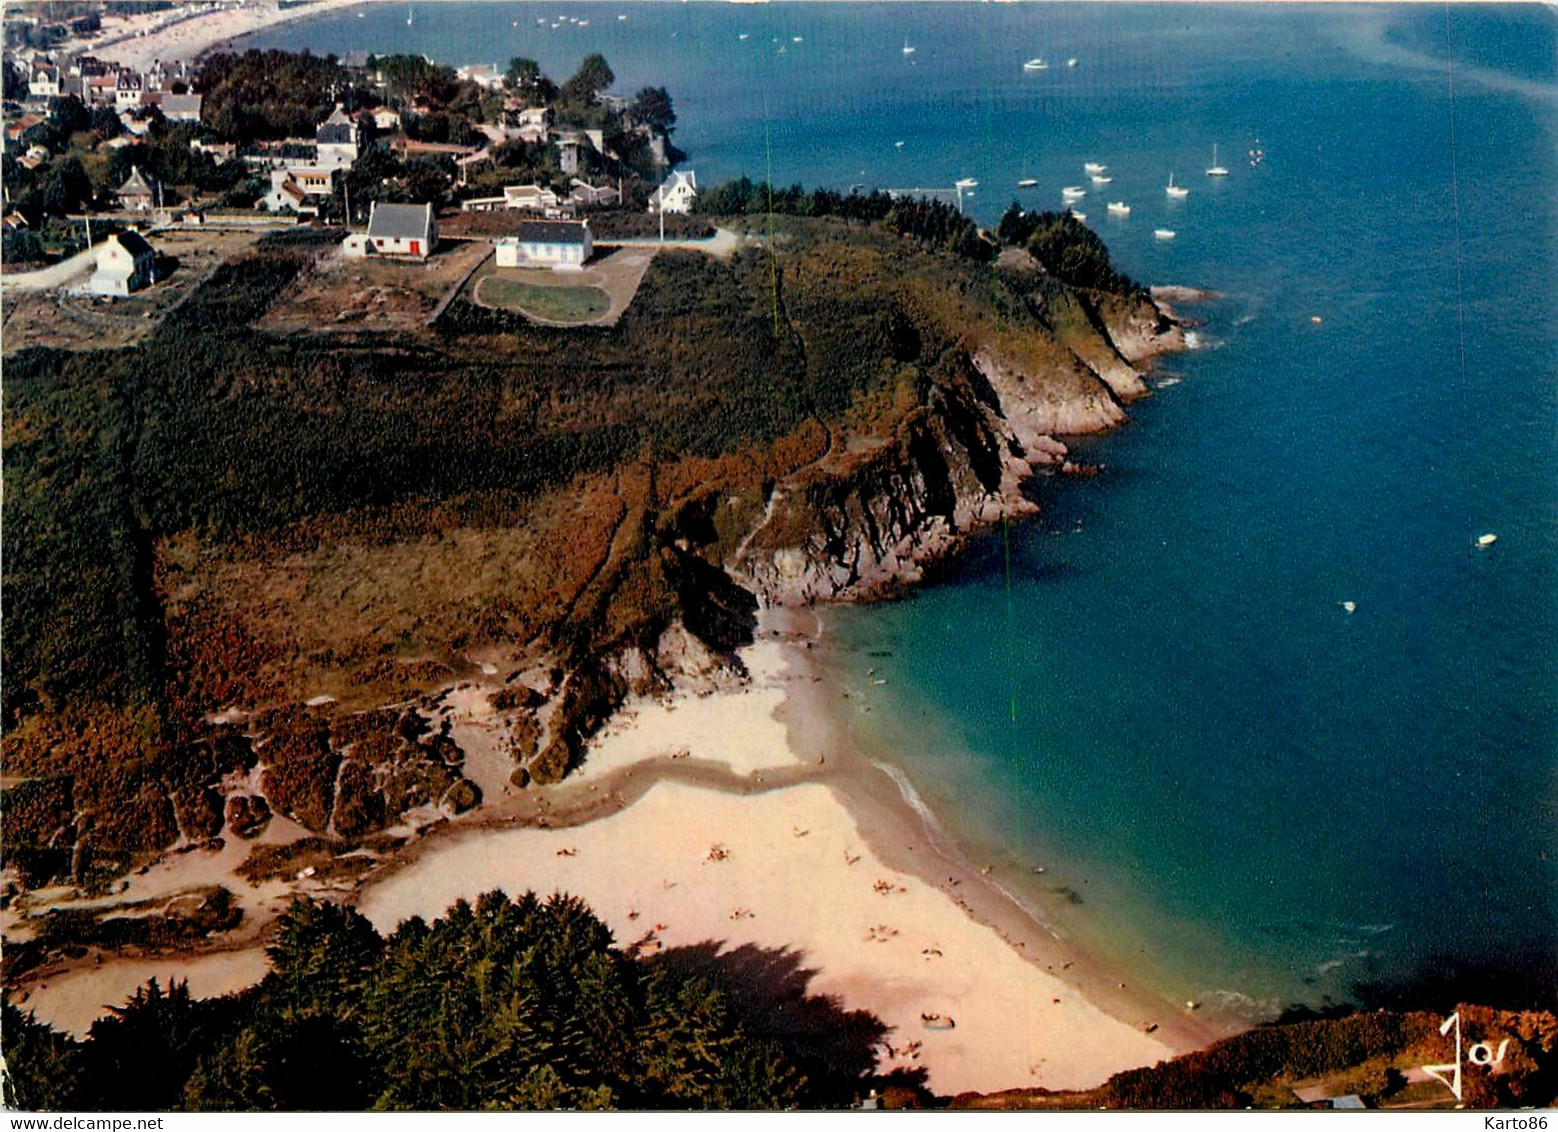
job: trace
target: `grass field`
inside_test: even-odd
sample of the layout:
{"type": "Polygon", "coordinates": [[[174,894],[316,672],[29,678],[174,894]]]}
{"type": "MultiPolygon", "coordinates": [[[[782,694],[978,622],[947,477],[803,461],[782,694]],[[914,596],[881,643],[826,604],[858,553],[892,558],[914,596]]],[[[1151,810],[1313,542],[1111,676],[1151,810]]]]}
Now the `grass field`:
{"type": "Polygon", "coordinates": [[[487,305],[519,311],[534,318],[563,323],[588,322],[605,315],[610,308],[610,298],[605,292],[589,286],[547,287],[494,276],[480,280],[478,300],[487,305]]]}

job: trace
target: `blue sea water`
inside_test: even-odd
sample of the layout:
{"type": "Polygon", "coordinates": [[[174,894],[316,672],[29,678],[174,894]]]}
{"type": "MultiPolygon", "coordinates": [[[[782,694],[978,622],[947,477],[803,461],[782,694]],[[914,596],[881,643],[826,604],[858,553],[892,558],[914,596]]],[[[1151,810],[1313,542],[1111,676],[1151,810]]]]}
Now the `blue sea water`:
{"type": "Polygon", "coordinates": [[[1075,445],[1105,476],[1036,486],[1042,516],[985,538],[907,601],[830,613],[826,657],[860,732],[894,752],[921,795],[1060,931],[1123,962],[1166,991],[1260,1014],[1286,1004],[1352,1000],[1359,988],[1480,967],[1535,969],[1558,953],[1558,187],[1558,14],[1550,7],[1047,4],[664,4],[417,4],[380,5],[278,28],[252,43],[342,53],[416,51],[456,65],[530,55],[560,79],[589,51],[607,55],[622,91],[666,84],[681,117],[676,139],[704,184],[743,173],[811,186],[939,187],[976,177],[967,208],[989,223],[1011,199],[1054,208],[1087,159],[1108,163],[1114,182],[1081,204],[1127,273],[1149,282],[1207,285],[1225,297],[1194,309],[1205,348],[1164,362],[1171,377],[1120,432],[1075,445]],[[1161,190],[1171,171],[1192,193],[1174,203],[1161,190]],[[1105,199],[1131,203],[1128,220],[1106,217],[1105,199]],[[1207,179],[1213,142],[1230,176],[1207,179]],[[591,22],[550,28],[562,12],[591,22]]]}

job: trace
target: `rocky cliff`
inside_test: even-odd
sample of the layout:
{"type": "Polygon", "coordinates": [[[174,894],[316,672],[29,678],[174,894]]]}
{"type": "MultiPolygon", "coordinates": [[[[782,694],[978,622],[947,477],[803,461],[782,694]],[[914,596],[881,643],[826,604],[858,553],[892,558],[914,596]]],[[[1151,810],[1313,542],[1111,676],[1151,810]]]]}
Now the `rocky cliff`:
{"type": "Polygon", "coordinates": [[[835,456],[774,487],[763,520],[726,568],[770,605],[871,598],[898,584],[919,580],[923,564],[953,551],[965,538],[1006,518],[1033,513],[1037,508],[1020,487],[1037,469],[1061,467],[1067,451],[1060,437],[1101,432],[1128,420],[1124,405],[1147,393],[1142,374],[1156,355],[1185,348],[1182,327],[1147,297],[1075,296],[1083,317],[1057,338],[1065,351],[1038,366],[999,340],[968,345],[952,375],[932,382],[919,407],[886,436],[855,441],[835,456]]]}

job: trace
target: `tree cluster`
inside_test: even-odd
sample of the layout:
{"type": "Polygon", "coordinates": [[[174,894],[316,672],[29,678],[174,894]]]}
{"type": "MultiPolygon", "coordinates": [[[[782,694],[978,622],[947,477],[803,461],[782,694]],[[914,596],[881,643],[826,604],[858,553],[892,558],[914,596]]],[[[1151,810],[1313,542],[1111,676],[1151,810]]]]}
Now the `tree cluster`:
{"type": "Polygon", "coordinates": [[[696,212],[709,215],[758,215],[767,213],[813,217],[834,216],[857,222],[879,222],[892,232],[976,262],[986,262],[993,258],[995,247],[971,220],[959,212],[956,207],[940,201],[896,198],[880,191],[840,193],[829,189],[806,190],[798,184],[784,189],[756,182],[744,176],[699,194],[695,207],[696,212]]]}
{"type": "Polygon", "coordinates": [[[93,1026],[84,1043],[66,1038],[5,1002],[6,1106],[31,1110],[192,1111],[590,1109],[776,1109],[847,1104],[863,1091],[883,1028],[875,1019],[804,995],[805,975],[782,956],[745,956],[743,975],[757,974],[758,992],[738,990],[730,964],[699,948],[647,959],[615,946],[609,929],[576,897],[487,893],[472,904],[461,901],[431,923],[413,917],[385,937],[356,911],[299,898],[283,916],[268,953],[272,970],[257,987],[226,999],[196,1000],[184,984],[148,985],[93,1026]],[[818,1042],[802,1044],[810,1026],[825,1027],[818,1042]]]}
{"type": "Polygon", "coordinates": [[[316,126],[329,114],[336,102],[355,106],[355,94],[350,85],[348,72],[334,56],[315,56],[310,53],[252,49],[242,54],[220,53],[205,58],[194,78],[194,90],[203,95],[202,121],[211,131],[242,144],[258,140],[313,136],[316,126]]]}
{"type": "Polygon", "coordinates": [[[1067,212],[1026,212],[1014,201],[1003,215],[995,233],[1002,244],[1026,249],[1048,273],[1069,286],[1122,294],[1142,293],[1141,286],[1113,267],[1107,247],[1096,233],[1067,212]]]}

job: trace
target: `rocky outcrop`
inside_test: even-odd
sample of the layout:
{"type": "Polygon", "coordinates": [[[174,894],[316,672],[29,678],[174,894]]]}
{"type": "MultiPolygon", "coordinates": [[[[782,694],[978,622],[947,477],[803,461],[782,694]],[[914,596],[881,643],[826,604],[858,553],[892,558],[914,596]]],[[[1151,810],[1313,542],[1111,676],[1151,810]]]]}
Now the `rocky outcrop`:
{"type": "Polygon", "coordinates": [[[1182,351],[1187,348],[1182,324],[1152,299],[1144,295],[1127,297],[1110,295],[1091,301],[1098,322],[1108,336],[1113,346],[1126,361],[1139,368],[1162,354],[1182,351]]]}
{"type": "Polygon", "coordinates": [[[1122,403],[1147,392],[1136,364],[1184,345],[1179,326],[1145,297],[1077,297],[1097,334],[1070,334],[1063,356],[1042,367],[1024,363],[995,345],[983,345],[966,356],[954,376],[933,382],[920,407],[900,421],[892,435],[872,445],[860,445],[775,487],[762,524],[746,541],[729,570],[770,605],[869,598],[920,578],[923,564],[954,551],[966,537],[999,521],[1038,510],[1020,488],[1036,469],[1061,466],[1067,451],[1057,436],[1096,433],[1116,426],[1128,419],[1122,403]]]}

